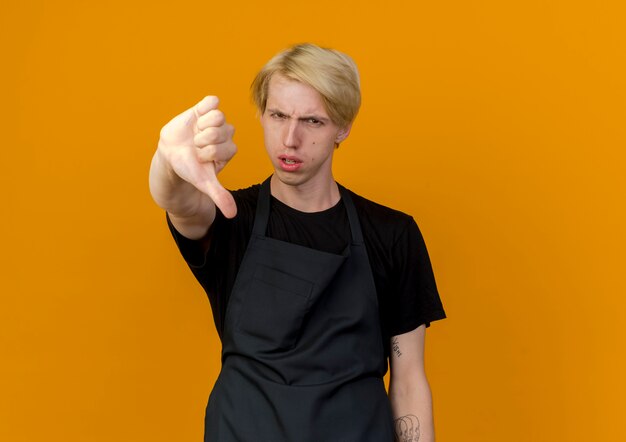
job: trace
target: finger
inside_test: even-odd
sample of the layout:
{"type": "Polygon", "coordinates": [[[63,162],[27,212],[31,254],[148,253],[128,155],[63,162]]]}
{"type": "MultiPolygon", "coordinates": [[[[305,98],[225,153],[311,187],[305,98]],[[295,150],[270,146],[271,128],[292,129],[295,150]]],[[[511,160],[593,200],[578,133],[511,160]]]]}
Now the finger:
{"type": "Polygon", "coordinates": [[[217,127],[222,126],[225,122],[225,117],[223,113],[218,109],[213,109],[198,118],[197,124],[197,128],[201,131],[207,128],[212,127],[217,127]]]}
{"type": "Polygon", "coordinates": [[[233,127],[227,124],[219,127],[210,127],[205,129],[198,133],[194,137],[194,144],[198,147],[203,147],[207,145],[214,144],[219,144],[224,143],[230,140],[234,131],[233,127]]]}
{"type": "Polygon", "coordinates": [[[211,161],[216,162],[227,162],[237,153],[237,148],[235,144],[231,142],[224,143],[216,145],[209,145],[196,149],[197,160],[202,163],[211,161]]]}
{"type": "Polygon", "coordinates": [[[195,125],[200,117],[210,111],[216,109],[219,104],[219,99],[215,96],[206,96],[199,102],[191,108],[178,115],[175,119],[183,119],[185,126],[195,125]]]}
{"type": "Polygon", "coordinates": [[[220,101],[214,96],[208,96],[192,107],[186,110],[173,118],[161,129],[161,137],[165,136],[175,128],[179,128],[185,126],[193,126],[195,131],[196,129],[195,125],[199,117],[205,114],[211,110],[216,108],[220,101]]]}
{"type": "Polygon", "coordinates": [[[214,96],[206,96],[199,102],[194,106],[194,112],[197,118],[218,107],[219,103],[218,97],[214,96]]]}

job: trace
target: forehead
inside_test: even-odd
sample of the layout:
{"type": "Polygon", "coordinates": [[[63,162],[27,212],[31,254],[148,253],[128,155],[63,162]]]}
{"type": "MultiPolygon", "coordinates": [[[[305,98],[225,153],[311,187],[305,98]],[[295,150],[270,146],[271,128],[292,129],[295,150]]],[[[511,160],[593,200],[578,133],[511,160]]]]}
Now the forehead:
{"type": "Polygon", "coordinates": [[[302,114],[313,114],[328,117],[322,96],[312,87],[296,80],[290,79],[280,74],[274,74],[270,80],[268,86],[268,94],[266,108],[277,109],[288,114],[293,114],[297,115],[302,114]]]}

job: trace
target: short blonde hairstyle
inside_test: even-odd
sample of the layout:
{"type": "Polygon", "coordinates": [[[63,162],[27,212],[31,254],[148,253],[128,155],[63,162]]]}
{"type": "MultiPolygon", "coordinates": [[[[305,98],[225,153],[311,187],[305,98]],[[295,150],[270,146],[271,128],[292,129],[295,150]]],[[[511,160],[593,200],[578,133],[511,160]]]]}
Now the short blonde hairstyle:
{"type": "Polygon", "coordinates": [[[358,112],[361,101],[359,74],[355,63],[349,56],[333,49],[324,48],[308,43],[304,43],[285,49],[272,58],[261,70],[255,78],[251,86],[252,98],[260,113],[264,113],[267,104],[269,82],[274,74],[278,73],[288,78],[311,86],[320,94],[330,118],[334,123],[341,127],[346,127],[353,122],[358,112]]]}

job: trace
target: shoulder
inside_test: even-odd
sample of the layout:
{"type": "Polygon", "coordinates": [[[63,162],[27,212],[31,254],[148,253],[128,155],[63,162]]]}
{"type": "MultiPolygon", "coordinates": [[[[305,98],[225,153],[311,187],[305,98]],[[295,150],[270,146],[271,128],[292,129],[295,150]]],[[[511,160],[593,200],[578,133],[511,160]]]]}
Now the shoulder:
{"type": "Polygon", "coordinates": [[[359,195],[348,189],[348,191],[353,201],[359,217],[365,235],[373,234],[386,242],[390,241],[395,242],[409,231],[418,228],[412,216],[403,212],[378,203],[359,195]]]}

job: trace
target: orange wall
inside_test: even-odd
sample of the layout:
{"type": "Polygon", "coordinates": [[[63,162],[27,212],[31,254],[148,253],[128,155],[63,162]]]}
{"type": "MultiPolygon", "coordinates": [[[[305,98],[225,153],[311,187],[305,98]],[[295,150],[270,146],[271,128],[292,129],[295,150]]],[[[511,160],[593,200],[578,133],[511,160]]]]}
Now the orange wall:
{"type": "Polygon", "coordinates": [[[350,139],[337,152],[335,170],[338,181],[373,199],[413,214],[425,235],[449,319],[432,325],[427,334],[427,368],[434,391],[438,441],[626,441],[623,417],[626,392],[624,267],[626,108],[626,12],[622,1],[404,1],[373,3],[330,1],[269,3],[228,1],[146,2],[10,1],[0,16],[2,46],[1,169],[3,252],[0,256],[0,441],[200,441],[206,400],[219,368],[219,347],[206,298],[177,253],[159,209],[150,200],[146,177],[161,125],[208,93],[220,95],[227,117],[235,124],[240,152],[221,176],[227,187],[240,187],[259,181],[270,173],[247,89],[257,69],[278,50],[290,44],[308,40],[350,52],[361,68],[364,103],[350,139]]]}

